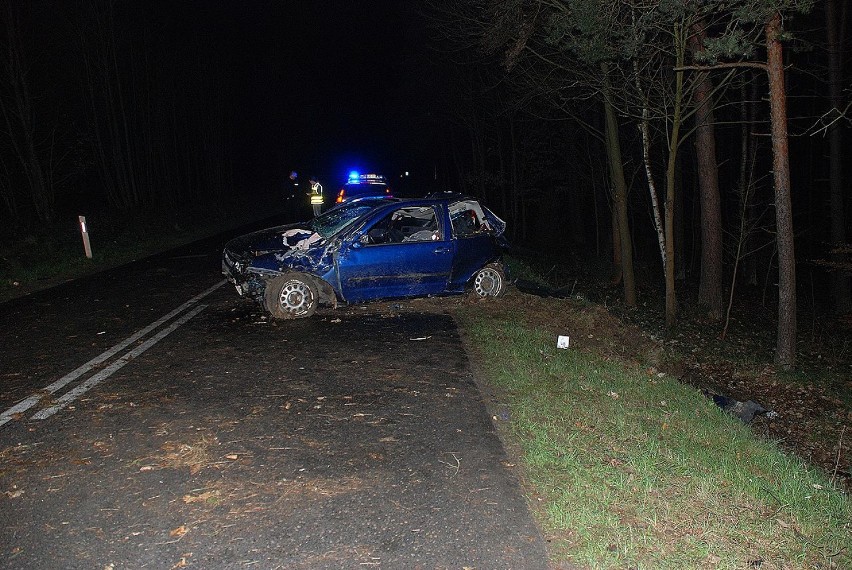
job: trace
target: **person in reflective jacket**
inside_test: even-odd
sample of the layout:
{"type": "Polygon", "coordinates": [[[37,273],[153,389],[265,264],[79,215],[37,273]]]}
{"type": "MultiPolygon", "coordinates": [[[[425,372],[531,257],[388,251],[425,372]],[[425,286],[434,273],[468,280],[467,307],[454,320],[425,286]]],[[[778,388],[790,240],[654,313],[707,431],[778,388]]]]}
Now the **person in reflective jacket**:
{"type": "Polygon", "coordinates": [[[311,191],[308,195],[310,196],[310,202],[313,209],[313,213],[315,217],[321,213],[323,202],[323,189],[321,184],[320,184],[315,176],[311,176],[309,182],[310,180],[311,191]]]}

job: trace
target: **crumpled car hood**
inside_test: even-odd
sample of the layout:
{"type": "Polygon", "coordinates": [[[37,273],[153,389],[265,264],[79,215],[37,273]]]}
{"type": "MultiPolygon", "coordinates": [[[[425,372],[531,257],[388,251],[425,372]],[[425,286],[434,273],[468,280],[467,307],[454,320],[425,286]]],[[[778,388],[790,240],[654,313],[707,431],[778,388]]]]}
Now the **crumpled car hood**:
{"type": "Polygon", "coordinates": [[[314,233],[306,223],[296,223],[269,228],[244,235],[233,239],[226,244],[225,248],[232,253],[244,258],[249,257],[255,257],[267,253],[276,252],[285,253],[294,248],[307,249],[322,240],[318,234],[314,233]]]}

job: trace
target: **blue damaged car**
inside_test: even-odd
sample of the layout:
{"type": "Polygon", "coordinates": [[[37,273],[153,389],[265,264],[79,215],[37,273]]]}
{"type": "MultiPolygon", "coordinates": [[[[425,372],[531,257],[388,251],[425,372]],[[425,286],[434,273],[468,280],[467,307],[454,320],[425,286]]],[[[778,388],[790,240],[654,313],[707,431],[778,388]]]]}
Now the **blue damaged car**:
{"type": "Polygon", "coordinates": [[[346,202],[307,222],[275,227],[241,236],[227,243],[223,252],[222,269],[239,294],[255,300],[275,318],[288,319],[312,316],[320,304],[335,306],[372,300],[472,292],[480,297],[499,297],[506,291],[507,279],[501,253],[507,245],[504,237],[505,223],[475,199],[450,194],[425,199],[365,198],[346,202]]]}

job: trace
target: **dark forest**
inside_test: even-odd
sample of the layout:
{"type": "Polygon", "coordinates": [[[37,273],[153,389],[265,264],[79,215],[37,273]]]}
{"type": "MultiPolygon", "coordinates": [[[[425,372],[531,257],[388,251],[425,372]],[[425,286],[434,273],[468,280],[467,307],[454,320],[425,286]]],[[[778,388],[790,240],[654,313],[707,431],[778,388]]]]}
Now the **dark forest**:
{"type": "Polygon", "coordinates": [[[353,165],[380,170],[393,178],[408,171],[401,193],[456,190],[480,197],[508,222],[513,244],[536,250],[555,263],[570,258],[604,266],[626,307],[653,296],[671,328],[685,304],[694,305],[722,328],[732,299],[751,289],[778,308],[776,362],[787,368],[795,367],[796,315],[804,304],[819,315],[840,319],[852,310],[850,246],[850,127],[852,123],[852,10],[845,0],[628,1],[432,0],[425,2],[324,3],[322,7],[291,7],[289,2],[136,2],[115,0],[31,1],[3,0],[0,36],[0,212],[3,274],[14,270],[29,249],[48,256],[70,242],[77,248],[76,217],[84,214],[110,236],[159,224],[189,226],[197,219],[229,219],[236,211],[278,209],[286,173],[294,169],[320,175],[333,188],[353,165]]]}

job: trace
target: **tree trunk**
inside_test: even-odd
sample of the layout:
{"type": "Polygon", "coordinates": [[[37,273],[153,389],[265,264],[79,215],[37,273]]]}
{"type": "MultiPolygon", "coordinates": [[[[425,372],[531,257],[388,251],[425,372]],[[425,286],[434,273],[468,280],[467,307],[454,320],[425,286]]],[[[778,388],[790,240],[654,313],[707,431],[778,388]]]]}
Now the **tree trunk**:
{"type": "MultiPolygon", "coordinates": [[[[698,178],[701,214],[701,272],[697,303],[707,309],[708,315],[713,321],[721,320],[723,310],[722,273],[722,233],[721,210],[715,142],[714,107],[712,98],[713,84],[708,72],[699,72],[694,92],[696,131],[695,147],[698,170],[698,178]]],[[[706,31],[702,22],[693,26],[689,40],[693,55],[704,50],[703,41],[706,36],[706,31]]]]}
{"type": "Polygon", "coordinates": [[[12,181],[11,173],[8,166],[0,154],[0,197],[11,220],[15,224],[19,224],[22,222],[18,205],[17,190],[16,186],[12,181]]]}
{"type": "Polygon", "coordinates": [[[621,249],[621,242],[618,218],[618,214],[614,204],[611,209],[611,228],[612,250],[612,257],[613,269],[610,276],[610,285],[615,286],[622,282],[622,273],[623,269],[621,260],[622,256],[621,249]]]}
{"type": "Polygon", "coordinates": [[[639,128],[641,134],[643,159],[651,204],[651,208],[664,274],[667,266],[667,252],[664,223],[660,210],[655,179],[650,156],[651,143],[650,124],[650,112],[648,100],[642,85],[637,61],[634,60],[634,78],[637,90],[642,102],[642,113],[639,128]]]}
{"type": "Polygon", "coordinates": [[[783,49],[779,38],[782,30],[780,13],[776,12],[766,25],[767,55],[767,68],[769,80],[769,89],[773,170],[778,258],[778,324],[775,362],[787,371],[795,368],[796,352],[796,275],[788,148],[786,97],[784,80],[783,49]]]}
{"type": "MultiPolygon", "coordinates": [[[[844,184],[842,166],[844,156],[842,148],[842,131],[840,121],[840,110],[842,106],[842,67],[843,39],[840,32],[841,22],[845,21],[838,12],[837,0],[825,0],[826,29],[828,44],[828,77],[829,101],[832,108],[831,119],[838,119],[828,129],[829,149],[830,223],[830,239],[835,246],[846,243],[844,204],[844,184]]],[[[852,279],[849,274],[843,271],[834,271],[832,286],[835,308],[840,313],[845,313],[852,309],[852,279]]],[[[840,263],[849,262],[842,255],[833,257],[833,261],[840,263]]]]}
{"type": "Polygon", "coordinates": [[[740,116],[741,126],[739,178],[738,183],[738,194],[740,201],[740,213],[744,218],[743,228],[745,232],[738,239],[743,241],[744,258],[742,262],[741,280],[743,284],[754,287],[758,285],[758,266],[756,256],[751,253],[755,248],[753,233],[754,220],[758,217],[752,198],[754,184],[753,180],[757,153],[757,144],[753,131],[753,126],[756,121],[759,96],[757,92],[757,82],[753,80],[752,71],[747,71],[747,76],[740,89],[740,116]],[[747,91],[747,84],[752,86],[747,91]]]}
{"type": "Polygon", "coordinates": [[[675,170],[675,188],[674,211],[674,243],[678,245],[673,253],[674,254],[675,274],[675,280],[679,282],[685,281],[687,272],[685,253],[686,247],[685,215],[685,205],[683,195],[683,169],[681,166],[682,162],[679,157],[679,162],[675,170]]]}
{"type": "Polygon", "coordinates": [[[604,102],[606,121],[606,141],[607,153],[613,189],[614,208],[617,216],[619,235],[621,259],[621,269],[624,292],[624,304],[630,308],[636,305],[635,281],[633,267],[632,241],[629,229],[629,223],[627,203],[627,186],[624,176],[619,138],[618,127],[614,109],[611,102],[609,72],[607,64],[602,62],[601,67],[604,83],[604,102]]]}
{"type": "MultiPolygon", "coordinates": [[[[36,124],[36,113],[33,109],[33,98],[30,93],[26,63],[23,60],[18,32],[18,23],[12,10],[12,2],[5,5],[4,15],[6,39],[0,59],[0,66],[8,93],[0,101],[0,112],[3,116],[5,128],[3,133],[7,140],[3,142],[11,149],[11,154],[20,164],[20,168],[26,180],[29,194],[37,220],[43,225],[49,227],[53,221],[55,206],[55,189],[49,182],[50,173],[46,169],[37,145],[38,135],[36,124]]],[[[7,204],[14,207],[14,201],[7,200],[7,204]]],[[[13,189],[6,193],[11,198],[13,189]]],[[[9,177],[10,184],[15,184],[9,177]]]]}
{"type": "MultiPolygon", "coordinates": [[[[666,178],[665,219],[665,246],[666,250],[665,265],[665,323],[667,328],[672,328],[675,324],[677,316],[677,305],[675,275],[674,253],[676,245],[674,240],[675,182],[675,170],[677,163],[677,155],[680,142],[680,130],[682,122],[683,82],[684,71],[675,71],[675,93],[671,132],[669,138],[669,149],[666,178]]],[[[683,67],[685,56],[686,43],[683,34],[687,31],[677,24],[674,31],[676,54],[676,64],[678,68],[683,67]]]]}
{"type": "Polygon", "coordinates": [[[515,201],[518,194],[518,151],[516,137],[516,127],[513,115],[509,118],[510,124],[510,149],[511,153],[510,162],[510,182],[507,189],[505,185],[501,197],[502,209],[503,214],[509,216],[509,204],[515,201]]]}

